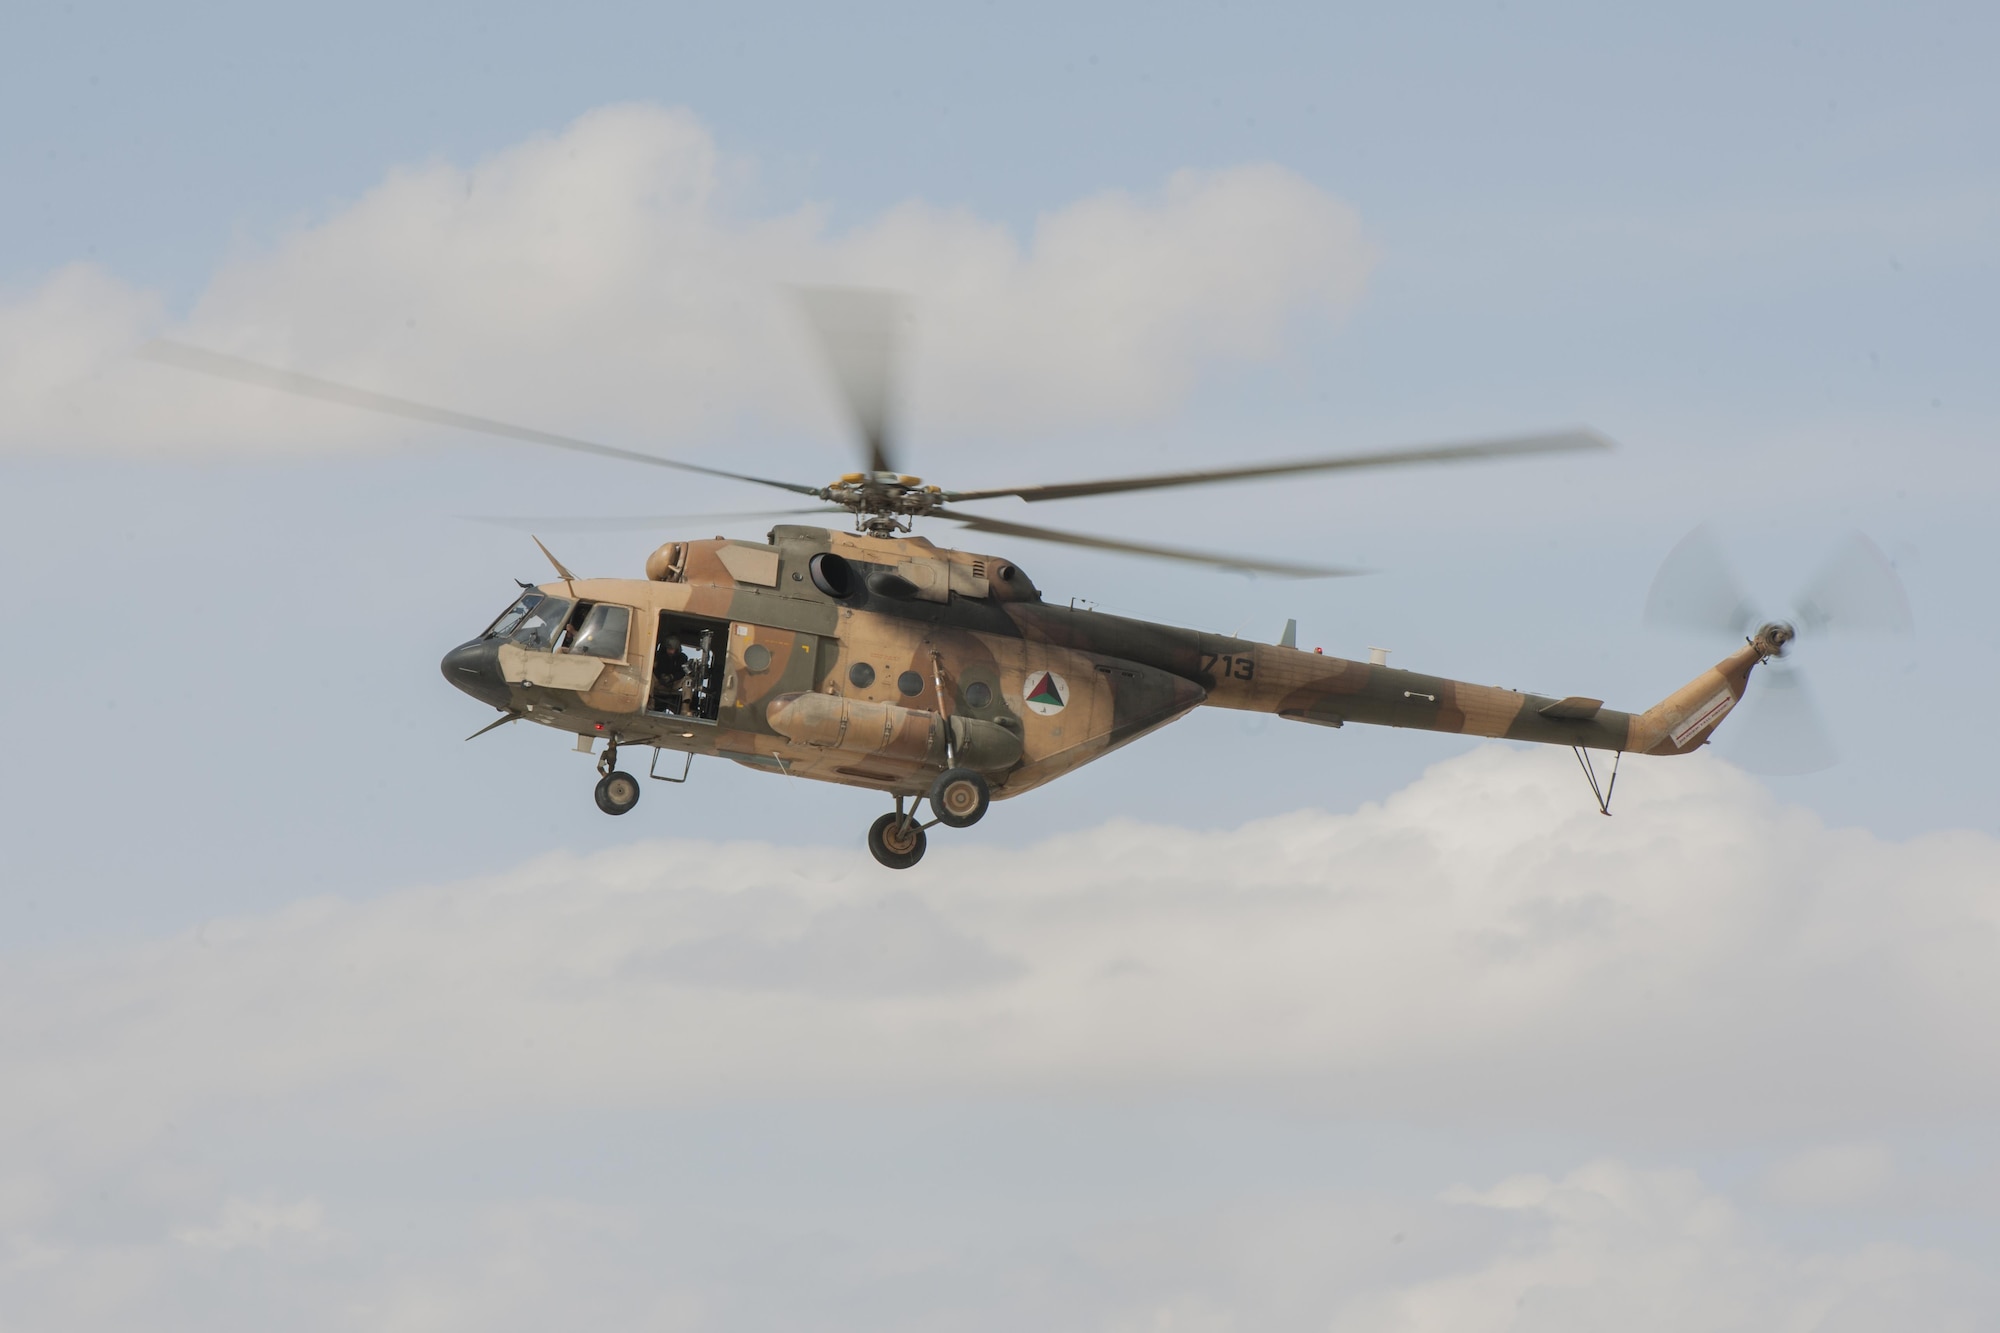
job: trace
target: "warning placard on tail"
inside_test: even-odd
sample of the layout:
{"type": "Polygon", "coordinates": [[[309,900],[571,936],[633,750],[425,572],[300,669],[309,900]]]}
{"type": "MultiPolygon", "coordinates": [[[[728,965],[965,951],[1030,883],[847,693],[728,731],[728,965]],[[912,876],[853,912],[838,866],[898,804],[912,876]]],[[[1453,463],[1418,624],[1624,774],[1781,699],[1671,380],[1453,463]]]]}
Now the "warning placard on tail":
{"type": "Polygon", "coordinates": [[[1734,697],[1726,688],[1702,704],[1670,732],[1670,738],[1677,748],[1685,746],[1689,740],[1720,721],[1735,704],[1734,697]]]}

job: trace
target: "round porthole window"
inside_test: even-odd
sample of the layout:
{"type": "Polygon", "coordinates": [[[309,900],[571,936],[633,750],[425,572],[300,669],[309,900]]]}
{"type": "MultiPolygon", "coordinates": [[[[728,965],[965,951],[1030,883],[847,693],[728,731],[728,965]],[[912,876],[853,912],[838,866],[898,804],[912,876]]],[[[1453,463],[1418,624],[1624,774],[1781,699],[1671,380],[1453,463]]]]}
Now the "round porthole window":
{"type": "Polygon", "coordinates": [[[767,646],[760,644],[752,644],[744,650],[743,661],[746,669],[753,673],[765,671],[772,663],[772,652],[767,646]]]}
{"type": "Polygon", "coordinates": [[[876,673],[872,665],[866,662],[856,662],[850,668],[848,675],[851,684],[857,688],[867,688],[875,682],[876,673]]]}
{"type": "Polygon", "coordinates": [[[899,691],[906,696],[915,696],[921,693],[923,688],[923,678],[914,670],[902,673],[899,677],[897,682],[899,691]]]}
{"type": "Polygon", "coordinates": [[[991,701],[991,687],[983,681],[974,681],[967,686],[965,691],[967,703],[974,708],[985,708],[991,701]]]}

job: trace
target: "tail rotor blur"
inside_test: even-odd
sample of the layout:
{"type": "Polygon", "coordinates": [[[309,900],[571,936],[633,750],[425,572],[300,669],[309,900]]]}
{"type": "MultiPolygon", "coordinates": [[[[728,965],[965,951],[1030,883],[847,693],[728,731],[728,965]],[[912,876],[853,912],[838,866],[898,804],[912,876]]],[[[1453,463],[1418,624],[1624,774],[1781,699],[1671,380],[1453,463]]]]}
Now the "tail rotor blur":
{"type": "Polygon", "coordinates": [[[1657,572],[1647,598],[1644,617],[1649,625],[1702,634],[1747,634],[1756,624],[1755,609],[1711,527],[1702,523],[1686,535],[1670,552],[1657,572]]]}
{"type": "Polygon", "coordinates": [[[1727,734],[1729,757],[1751,772],[1772,776],[1797,776],[1830,769],[1840,758],[1830,732],[1799,667],[1780,658],[1752,675],[1742,719],[1727,734]]]}
{"type": "MultiPolygon", "coordinates": [[[[1729,730],[1726,754],[1749,771],[1776,776],[1807,774],[1832,767],[1839,755],[1801,670],[1787,656],[1792,632],[1810,641],[1831,637],[1906,634],[1914,628],[1907,597],[1891,563],[1875,544],[1856,532],[1841,541],[1793,600],[1793,610],[1778,622],[1786,628],[1764,670],[1753,674],[1736,725],[1729,730]]],[[[1761,615],[1711,528],[1703,523],[1682,539],[1664,560],[1648,593],[1644,620],[1655,627],[1700,633],[1746,637],[1771,618],[1761,615]]]]}
{"type": "Polygon", "coordinates": [[[1800,628],[1814,634],[1883,635],[1910,634],[1915,626],[1901,581],[1884,553],[1863,535],[1855,533],[1841,541],[1795,600],[1800,628]]]}

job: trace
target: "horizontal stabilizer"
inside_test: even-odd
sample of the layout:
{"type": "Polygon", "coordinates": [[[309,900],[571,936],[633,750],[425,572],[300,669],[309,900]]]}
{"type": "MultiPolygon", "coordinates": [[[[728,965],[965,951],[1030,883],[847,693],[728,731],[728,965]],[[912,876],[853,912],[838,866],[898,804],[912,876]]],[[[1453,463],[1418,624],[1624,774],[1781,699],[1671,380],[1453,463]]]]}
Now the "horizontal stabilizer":
{"type": "Polygon", "coordinates": [[[1603,706],[1602,700],[1577,696],[1571,696],[1538,709],[1540,715],[1551,719],[1588,721],[1596,717],[1603,706]]]}
{"type": "Polygon", "coordinates": [[[1302,709],[1281,709],[1279,713],[1280,718],[1305,722],[1315,725],[1337,728],[1344,726],[1344,716],[1332,708],[1324,701],[1317,701],[1302,709]]]}

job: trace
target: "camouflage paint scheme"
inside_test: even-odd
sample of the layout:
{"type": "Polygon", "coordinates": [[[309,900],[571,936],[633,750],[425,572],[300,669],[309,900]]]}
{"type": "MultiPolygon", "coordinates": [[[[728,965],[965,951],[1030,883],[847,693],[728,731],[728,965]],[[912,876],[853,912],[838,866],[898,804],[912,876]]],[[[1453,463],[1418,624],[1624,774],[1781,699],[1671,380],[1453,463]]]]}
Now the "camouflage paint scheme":
{"type": "Polygon", "coordinates": [[[1556,699],[1048,603],[1011,560],[937,548],[920,537],[883,538],[802,526],[779,526],[764,544],[724,539],[666,543],[648,561],[646,580],[581,579],[543,584],[544,593],[633,608],[626,656],[610,661],[500,646],[508,709],[533,722],[618,743],[717,756],[794,776],[920,797],[947,763],[947,736],[957,762],[982,769],[997,800],[1034,789],[1206,704],[1334,727],[1352,722],[1656,755],[1685,754],[1701,746],[1742,696],[1752,669],[1784,645],[1767,631],[1642,714],[1621,713],[1586,698],[1556,699]],[[729,644],[719,714],[714,722],[645,711],[660,612],[711,619],[729,644]],[[815,587],[808,563],[823,552],[839,555],[859,577],[853,595],[840,602],[815,587]],[[1067,684],[1061,707],[1033,709],[1023,697],[1047,671],[1067,684]],[[874,670],[865,686],[849,673],[858,662],[874,670]]]}

